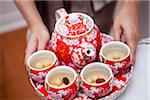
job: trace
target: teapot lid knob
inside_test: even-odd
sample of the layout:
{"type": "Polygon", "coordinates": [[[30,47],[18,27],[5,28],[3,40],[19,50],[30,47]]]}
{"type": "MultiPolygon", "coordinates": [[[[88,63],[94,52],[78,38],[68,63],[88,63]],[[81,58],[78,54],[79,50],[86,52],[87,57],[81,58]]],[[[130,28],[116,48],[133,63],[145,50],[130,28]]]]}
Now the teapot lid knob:
{"type": "Polygon", "coordinates": [[[77,23],[79,19],[78,20],[78,15],[74,13],[73,13],[69,15],[69,22],[73,23],[77,23]]]}

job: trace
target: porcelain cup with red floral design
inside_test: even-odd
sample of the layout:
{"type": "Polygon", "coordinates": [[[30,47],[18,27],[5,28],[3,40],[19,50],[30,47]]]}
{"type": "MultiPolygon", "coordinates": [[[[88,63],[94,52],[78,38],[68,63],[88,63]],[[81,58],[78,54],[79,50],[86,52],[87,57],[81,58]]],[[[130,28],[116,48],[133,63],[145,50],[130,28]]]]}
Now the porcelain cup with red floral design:
{"type": "Polygon", "coordinates": [[[131,58],[130,49],[127,44],[124,43],[119,41],[113,41],[109,42],[103,45],[100,51],[99,56],[99,60],[104,63],[108,65],[112,70],[114,74],[119,74],[119,75],[124,73],[128,71],[131,63],[131,58]]]}
{"type": "Polygon", "coordinates": [[[99,98],[106,95],[112,91],[113,82],[113,78],[114,76],[111,69],[108,65],[98,62],[93,62],[95,63],[91,63],[85,66],[82,70],[80,74],[81,81],[80,85],[82,89],[82,93],[83,91],[88,97],[96,99],[95,98],[99,99],[97,98],[99,98]]]}
{"type": "Polygon", "coordinates": [[[46,75],[48,72],[49,71],[56,66],[57,66],[58,62],[58,60],[56,56],[52,51],[46,50],[42,50],[38,51],[32,54],[28,59],[26,68],[27,68],[28,73],[29,77],[33,79],[35,81],[40,82],[38,83],[43,83],[45,79],[46,75]]]}
{"type": "Polygon", "coordinates": [[[70,100],[74,98],[77,94],[77,90],[76,92],[77,87],[76,83],[77,75],[76,71],[72,68],[68,66],[58,66],[49,71],[45,79],[45,88],[48,92],[49,96],[50,94],[54,100],[70,100]]]}

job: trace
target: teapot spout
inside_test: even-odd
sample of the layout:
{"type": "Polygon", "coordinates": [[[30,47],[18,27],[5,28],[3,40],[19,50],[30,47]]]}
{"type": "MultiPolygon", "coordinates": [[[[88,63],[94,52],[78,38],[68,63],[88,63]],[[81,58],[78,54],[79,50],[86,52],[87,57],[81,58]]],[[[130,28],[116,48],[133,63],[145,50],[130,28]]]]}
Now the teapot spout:
{"type": "MultiPolygon", "coordinates": [[[[85,45],[84,43],[84,51],[83,49],[82,53],[84,57],[84,61],[85,59],[87,63],[89,63],[95,60],[96,58],[96,50],[95,46],[90,43],[86,43],[85,45]]],[[[82,44],[81,43],[81,45],[82,45],[82,44]]]]}
{"type": "Polygon", "coordinates": [[[91,62],[95,61],[96,57],[96,50],[95,46],[90,43],[83,43],[85,44],[80,44],[79,47],[75,48],[73,51],[71,58],[74,64],[80,68],[82,68],[87,64],[91,62]]]}

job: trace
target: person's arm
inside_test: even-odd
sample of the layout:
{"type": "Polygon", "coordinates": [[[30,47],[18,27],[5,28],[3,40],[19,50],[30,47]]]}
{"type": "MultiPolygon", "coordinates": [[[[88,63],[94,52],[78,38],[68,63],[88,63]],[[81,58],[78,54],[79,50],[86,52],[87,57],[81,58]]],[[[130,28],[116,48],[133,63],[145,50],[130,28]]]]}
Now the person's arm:
{"type": "Polygon", "coordinates": [[[114,21],[114,25],[113,26],[115,34],[115,39],[117,40],[121,40],[121,37],[124,36],[125,40],[131,49],[132,55],[132,60],[134,65],[135,62],[136,50],[140,34],[139,32],[138,19],[138,11],[139,1],[135,0],[122,0],[121,2],[121,6],[117,15],[114,21]]]}
{"type": "Polygon", "coordinates": [[[27,60],[30,55],[36,50],[40,50],[44,49],[49,39],[49,33],[46,27],[43,22],[41,17],[36,7],[34,0],[20,1],[22,0],[15,0],[15,3],[22,14],[28,25],[29,30],[30,28],[31,34],[31,38],[30,36],[28,43],[27,41],[27,45],[25,53],[25,64],[27,60]]]}

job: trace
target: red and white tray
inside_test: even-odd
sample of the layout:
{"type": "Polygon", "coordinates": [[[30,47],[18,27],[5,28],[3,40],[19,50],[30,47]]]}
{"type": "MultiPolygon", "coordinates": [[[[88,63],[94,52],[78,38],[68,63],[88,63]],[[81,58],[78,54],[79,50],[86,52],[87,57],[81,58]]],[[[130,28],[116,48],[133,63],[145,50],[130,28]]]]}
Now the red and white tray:
{"type": "MultiPolygon", "coordinates": [[[[131,66],[130,70],[125,74],[124,74],[120,76],[115,76],[114,81],[113,89],[111,93],[110,93],[104,97],[103,97],[98,100],[113,100],[117,98],[117,97],[123,93],[129,83],[129,81],[131,77],[133,70],[133,66],[131,66]]],[[[37,93],[38,95],[47,100],[48,98],[48,100],[52,98],[51,97],[45,89],[44,86],[44,84],[41,84],[34,81],[30,78],[29,79],[29,80],[34,89],[37,93]]],[[[102,37],[102,44],[106,43],[113,40],[113,37],[112,37],[108,35],[103,34],[101,35],[102,37]]],[[[86,95],[79,93],[78,93],[77,97],[73,99],[76,100],[92,100],[86,96],[86,95]]]]}

